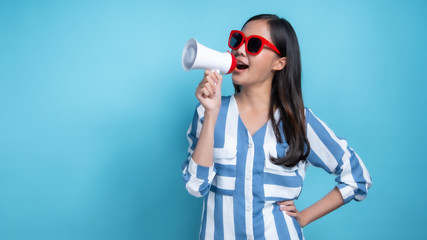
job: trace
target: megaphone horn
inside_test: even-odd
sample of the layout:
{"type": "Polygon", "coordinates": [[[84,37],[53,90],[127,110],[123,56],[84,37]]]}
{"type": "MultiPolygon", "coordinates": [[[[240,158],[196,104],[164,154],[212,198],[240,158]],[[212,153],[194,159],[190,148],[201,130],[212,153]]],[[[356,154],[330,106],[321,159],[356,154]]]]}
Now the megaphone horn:
{"type": "Polygon", "coordinates": [[[234,71],[237,63],[235,58],[232,54],[228,52],[222,53],[209,48],[199,43],[198,43],[196,39],[192,38],[186,44],[183,51],[182,58],[182,65],[185,71],[196,69],[205,69],[218,70],[222,74],[228,74],[234,71]]]}

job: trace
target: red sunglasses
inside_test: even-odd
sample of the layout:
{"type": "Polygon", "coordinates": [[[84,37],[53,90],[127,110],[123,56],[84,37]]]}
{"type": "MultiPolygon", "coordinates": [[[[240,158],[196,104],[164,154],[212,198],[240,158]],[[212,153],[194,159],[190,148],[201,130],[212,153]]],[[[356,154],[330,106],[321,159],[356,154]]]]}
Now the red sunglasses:
{"type": "Polygon", "coordinates": [[[235,50],[239,49],[244,42],[246,42],[246,52],[251,55],[258,55],[261,51],[265,45],[280,55],[281,55],[278,49],[270,42],[264,38],[260,36],[256,35],[252,35],[248,37],[245,36],[243,32],[236,30],[232,30],[229,39],[228,44],[231,49],[235,50]]]}

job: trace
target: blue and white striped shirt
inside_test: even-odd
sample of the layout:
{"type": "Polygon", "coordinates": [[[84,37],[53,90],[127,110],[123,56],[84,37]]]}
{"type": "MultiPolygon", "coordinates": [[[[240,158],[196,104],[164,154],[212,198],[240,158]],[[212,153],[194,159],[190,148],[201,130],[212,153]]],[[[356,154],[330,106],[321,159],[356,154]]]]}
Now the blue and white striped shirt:
{"type": "MultiPolygon", "coordinates": [[[[204,167],[195,163],[192,158],[200,133],[204,118],[204,109],[202,105],[198,106],[187,134],[189,143],[188,156],[182,167],[184,180],[189,193],[197,197],[204,197],[202,220],[199,239],[206,239],[304,239],[302,229],[296,219],[281,211],[276,202],[280,201],[297,199],[300,194],[307,167],[311,164],[337,176],[336,182],[346,204],[353,199],[359,201],[364,199],[371,184],[371,180],[368,172],[363,163],[354,151],[348,147],[346,141],[337,137],[328,127],[313,114],[311,110],[306,108],[307,135],[311,148],[307,161],[301,161],[294,167],[279,166],[272,163],[269,156],[283,157],[288,146],[286,142],[278,143],[270,120],[251,136],[240,118],[234,95],[222,98],[222,103],[214,131],[214,148],[213,153],[214,165],[210,167],[204,167]]],[[[275,119],[280,117],[276,111],[275,119]]]]}

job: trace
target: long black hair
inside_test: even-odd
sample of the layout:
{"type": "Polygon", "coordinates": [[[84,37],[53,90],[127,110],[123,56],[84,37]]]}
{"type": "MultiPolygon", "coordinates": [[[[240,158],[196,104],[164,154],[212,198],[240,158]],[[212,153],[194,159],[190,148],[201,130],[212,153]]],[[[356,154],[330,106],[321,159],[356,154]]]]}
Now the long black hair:
{"type": "MultiPolygon", "coordinates": [[[[301,60],[298,40],[295,31],[288,21],[275,15],[269,14],[261,14],[251,18],[243,25],[242,30],[248,22],[259,20],[265,20],[270,28],[270,32],[273,43],[278,49],[282,57],[286,57],[287,61],[286,66],[281,70],[275,72],[272,83],[271,97],[270,102],[269,115],[277,141],[280,143],[287,142],[288,146],[286,153],[283,157],[271,157],[271,161],[276,164],[291,167],[295,166],[301,160],[305,161],[310,151],[310,147],[306,133],[306,125],[303,101],[301,87],[301,60]],[[277,122],[274,117],[274,113],[276,109],[280,111],[280,118],[277,122]],[[283,126],[284,136],[287,139],[283,139],[280,129],[283,126]]],[[[233,84],[236,93],[240,91],[240,85],[233,84]]]]}

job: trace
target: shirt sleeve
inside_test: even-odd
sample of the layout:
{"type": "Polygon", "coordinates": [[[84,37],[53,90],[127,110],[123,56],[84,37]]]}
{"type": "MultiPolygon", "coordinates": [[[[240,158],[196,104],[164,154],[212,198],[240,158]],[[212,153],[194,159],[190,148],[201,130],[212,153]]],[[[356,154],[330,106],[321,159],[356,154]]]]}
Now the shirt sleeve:
{"type": "Polygon", "coordinates": [[[368,171],[360,158],[348,145],[346,140],[336,136],[326,124],[316,117],[310,109],[306,109],[307,133],[307,137],[310,144],[310,153],[307,159],[308,162],[314,166],[322,168],[329,173],[337,176],[335,180],[337,183],[337,187],[341,193],[345,204],[349,202],[353,199],[360,201],[364,199],[367,195],[368,190],[371,186],[372,182],[368,171]]]}
{"type": "Polygon", "coordinates": [[[203,122],[203,116],[204,110],[203,106],[199,104],[195,111],[193,119],[191,123],[187,132],[187,137],[189,144],[187,158],[184,162],[182,166],[182,174],[185,185],[188,192],[192,195],[196,197],[202,197],[206,195],[209,191],[212,184],[213,179],[216,173],[216,170],[214,166],[209,167],[205,167],[197,164],[192,158],[193,153],[197,144],[200,134],[201,129],[203,122]]]}

